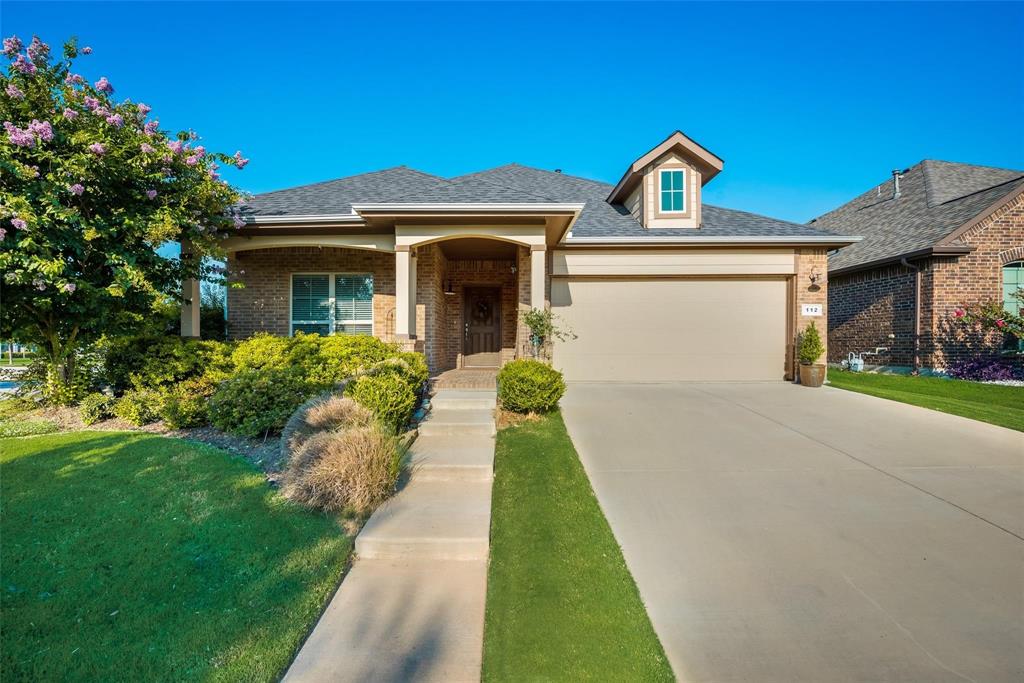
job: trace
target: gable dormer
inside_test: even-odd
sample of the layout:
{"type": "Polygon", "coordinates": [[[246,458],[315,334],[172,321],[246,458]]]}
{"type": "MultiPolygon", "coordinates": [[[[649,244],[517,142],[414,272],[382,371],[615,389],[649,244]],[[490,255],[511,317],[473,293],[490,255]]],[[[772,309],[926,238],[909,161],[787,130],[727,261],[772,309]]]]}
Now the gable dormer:
{"type": "Polygon", "coordinates": [[[701,188],[722,170],[724,161],[677,130],[664,141],[634,161],[608,197],[608,203],[624,205],[645,228],[701,228],[701,188]]]}

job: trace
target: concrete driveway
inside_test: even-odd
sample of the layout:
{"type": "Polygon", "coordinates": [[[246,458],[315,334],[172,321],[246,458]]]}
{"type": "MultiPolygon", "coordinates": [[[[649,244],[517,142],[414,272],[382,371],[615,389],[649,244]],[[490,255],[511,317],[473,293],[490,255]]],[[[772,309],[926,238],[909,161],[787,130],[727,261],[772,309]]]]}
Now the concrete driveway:
{"type": "Polygon", "coordinates": [[[827,387],[815,390],[783,383],[729,384],[572,385],[562,403],[566,423],[679,681],[908,681],[1024,681],[1024,434],[966,419],[827,387]]]}

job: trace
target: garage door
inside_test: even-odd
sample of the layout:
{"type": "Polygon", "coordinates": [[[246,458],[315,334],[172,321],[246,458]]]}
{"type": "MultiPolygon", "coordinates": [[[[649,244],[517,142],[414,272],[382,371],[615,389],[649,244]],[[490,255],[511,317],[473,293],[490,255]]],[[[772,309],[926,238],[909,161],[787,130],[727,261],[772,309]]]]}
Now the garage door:
{"type": "Polygon", "coordinates": [[[785,372],[787,287],[784,279],[583,279],[553,278],[551,300],[553,310],[578,337],[574,340],[555,343],[554,364],[572,381],[725,381],[782,380],[785,372]]]}

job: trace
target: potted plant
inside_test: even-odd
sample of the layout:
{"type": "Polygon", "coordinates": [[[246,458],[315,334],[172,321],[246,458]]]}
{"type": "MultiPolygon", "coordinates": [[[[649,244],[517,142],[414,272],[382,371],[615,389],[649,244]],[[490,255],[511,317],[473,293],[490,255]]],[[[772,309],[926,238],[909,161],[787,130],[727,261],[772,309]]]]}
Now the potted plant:
{"type": "Polygon", "coordinates": [[[825,350],[821,337],[813,320],[801,336],[798,349],[798,356],[800,364],[799,376],[801,384],[812,387],[819,387],[823,384],[825,377],[826,365],[817,362],[825,350]]]}

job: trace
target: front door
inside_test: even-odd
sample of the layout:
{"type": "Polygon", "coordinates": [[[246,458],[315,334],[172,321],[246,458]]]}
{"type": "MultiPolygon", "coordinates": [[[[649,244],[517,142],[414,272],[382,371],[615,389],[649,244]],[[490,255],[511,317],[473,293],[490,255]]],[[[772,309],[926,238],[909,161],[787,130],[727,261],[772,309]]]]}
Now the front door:
{"type": "Polygon", "coordinates": [[[463,366],[468,367],[498,367],[500,363],[500,290],[495,288],[485,288],[473,287],[464,289],[464,355],[463,366]]]}

